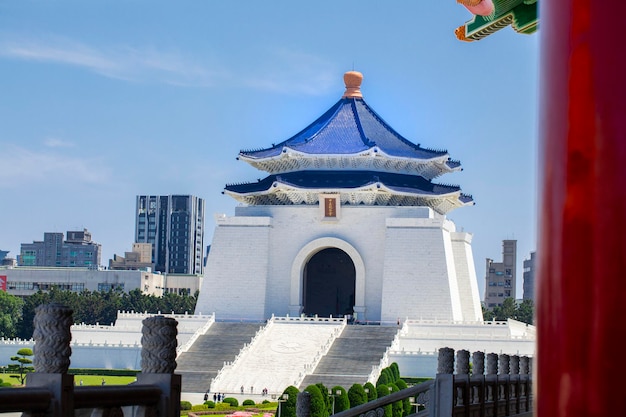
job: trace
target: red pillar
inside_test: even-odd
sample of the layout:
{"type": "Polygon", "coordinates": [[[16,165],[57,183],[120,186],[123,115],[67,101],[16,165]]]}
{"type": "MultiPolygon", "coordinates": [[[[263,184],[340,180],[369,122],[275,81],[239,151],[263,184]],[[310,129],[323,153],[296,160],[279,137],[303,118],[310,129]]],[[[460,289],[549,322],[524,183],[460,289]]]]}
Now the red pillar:
{"type": "Polygon", "coordinates": [[[624,343],[626,332],[626,0],[540,0],[541,73],[540,138],[540,176],[543,182],[540,198],[540,232],[538,249],[537,306],[537,356],[535,362],[535,410],[538,417],[583,416],[626,416],[626,403],[621,372],[624,368],[624,343]]]}

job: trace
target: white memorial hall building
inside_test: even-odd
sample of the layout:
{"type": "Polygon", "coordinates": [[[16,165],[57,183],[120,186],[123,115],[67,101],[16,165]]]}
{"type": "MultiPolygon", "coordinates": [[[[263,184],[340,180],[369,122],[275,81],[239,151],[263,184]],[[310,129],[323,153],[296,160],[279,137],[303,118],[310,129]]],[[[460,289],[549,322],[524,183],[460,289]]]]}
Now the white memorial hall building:
{"type": "Polygon", "coordinates": [[[428,149],[405,139],[383,120],[364,100],[360,90],[362,75],[352,70],[344,75],[346,90],[340,100],[321,116],[293,137],[264,149],[240,152],[239,159],[268,174],[255,182],[225,186],[224,192],[243,204],[235,208],[235,216],[219,215],[195,313],[214,314],[219,319],[266,319],[275,316],[351,317],[360,322],[395,322],[404,318],[470,322],[483,321],[471,245],[472,234],[459,231],[445,215],[451,210],[473,204],[472,197],[463,193],[459,187],[435,182],[443,174],[461,170],[460,162],[452,159],[446,151],[428,149]]]}

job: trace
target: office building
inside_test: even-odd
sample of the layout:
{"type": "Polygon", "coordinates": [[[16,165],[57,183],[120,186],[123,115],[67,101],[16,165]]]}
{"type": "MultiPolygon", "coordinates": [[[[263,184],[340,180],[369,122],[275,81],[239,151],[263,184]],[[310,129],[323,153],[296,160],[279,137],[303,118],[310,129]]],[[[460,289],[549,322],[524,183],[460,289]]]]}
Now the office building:
{"type": "Polygon", "coordinates": [[[202,274],[203,270],[204,204],[204,200],[193,195],[169,195],[165,196],[139,195],[136,202],[136,216],[135,243],[152,243],[152,252],[151,261],[154,265],[155,271],[167,273],[184,274],[202,274]]]}
{"type": "Polygon", "coordinates": [[[494,262],[494,259],[486,258],[486,277],[485,306],[490,309],[501,305],[506,298],[516,298],[516,252],[517,240],[503,240],[502,262],[494,262]]]}
{"type": "Polygon", "coordinates": [[[531,252],[529,258],[523,261],[523,300],[529,299],[534,301],[534,288],[536,261],[536,252],[531,252]]]}
{"type": "Polygon", "coordinates": [[[101,263],[101,255],[102,249],[100,244],[92,241],[91,234],[86,228],[81,231],[67,231],[65,241],[63,238],[63,233],[51,232],[45,232],[43,241],[35,241],[31,243],[21,243],[20,255],[18,265],[23,266],[58,267],[79,267],[98,268],[101,263]]]}
{"type": "Polygon", "coordinates": [[[114,258],[109,260],[109,270],[142,270],[151,271],[155,268],[152,262],[152,243],[133,243],[132,250],[131,252],[125,252],[124,256],[114,254],[114,258]]]}

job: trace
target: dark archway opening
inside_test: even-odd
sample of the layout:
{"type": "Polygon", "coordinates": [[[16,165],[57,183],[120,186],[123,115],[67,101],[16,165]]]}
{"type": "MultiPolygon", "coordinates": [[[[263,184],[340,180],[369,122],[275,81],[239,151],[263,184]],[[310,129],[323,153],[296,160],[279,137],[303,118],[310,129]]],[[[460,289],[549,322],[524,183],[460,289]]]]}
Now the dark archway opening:
{"type": "Polygon", "coordinates": [[[326,317],[331,316],[336,317],[352,315],[355,301],[355,290],[356,276],[354,263],[347,253],[337,248],[328,248],[320,251],[313,256],[305,266],[303,280],[303,309],[305,314],[310,316],[315,315],[326,317]]]}

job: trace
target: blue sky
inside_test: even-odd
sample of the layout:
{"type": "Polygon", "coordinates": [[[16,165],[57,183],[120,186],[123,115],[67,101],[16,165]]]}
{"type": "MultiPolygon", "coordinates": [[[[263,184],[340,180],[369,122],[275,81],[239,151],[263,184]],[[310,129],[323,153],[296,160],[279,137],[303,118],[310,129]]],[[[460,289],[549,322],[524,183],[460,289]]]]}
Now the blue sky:
{"type": "Polygon", "coordinates": [[[235,201],[220,193],[226,183],[251,181],[266,175],[235,159],[240,149],[261,148],[289,138],[332,106],[344,92],[342,73],[353,69],[364,73],[362,92],[367,103],[404,137],[425,147],[448,150],[452,158],[460,160],[465,171],[438,178],[441,183],[458,184],[477,201],[475,206],[457,209],[448,215],[461,229],[473,233],[474,256],[481,295],[484,291],[485,257],[501,261],[502,239],[518,239],[518,294],[521,299],[522,262],[536,246],[538,35],[518,35],[509,27],[481,41],[470,43],[457,41],[452,31],[472,16],[454,1],[387,1],[360,0],[272,1],[239,0],[170,2],[137,0],[127,2],[63,0],[54,2],[34,1],[0,2],[0,248],[16,256],[22,243],[43,239],[43,232],[88,228],[103,247],[103,262],[130,249],[134,238],[135,197],[139,194],[193,194],[206,199],[207,245],[213,236],[213,213],[234,214],[235,201]]]}

